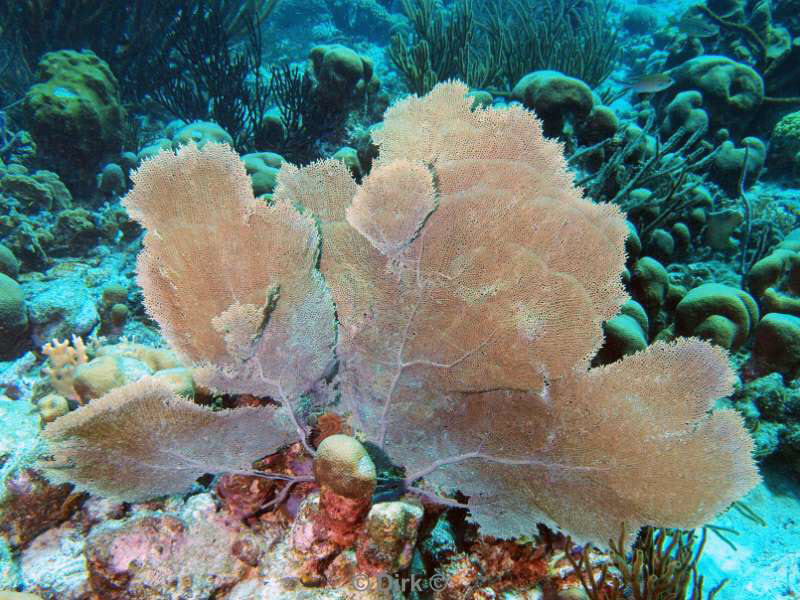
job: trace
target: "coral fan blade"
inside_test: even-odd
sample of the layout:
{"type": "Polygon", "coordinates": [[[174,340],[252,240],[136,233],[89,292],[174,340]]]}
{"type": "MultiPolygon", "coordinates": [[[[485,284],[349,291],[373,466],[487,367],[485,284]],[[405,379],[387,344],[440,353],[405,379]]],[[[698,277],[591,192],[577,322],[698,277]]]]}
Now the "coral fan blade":
{"type": "MultiPolygon", "coordinates": [[[[411,473],[425,474],[431,481],[470,495],[473,516],[485,533],[508,537],[533,529],[538,521],[558,526],[580,539],[605,544],[624,521],[632,533],[642,524],[693,527],[709,520],[758,481],[747,436],[740,422],[725,413],[706,415],[715,399],[730,392],[731,373],[725,354],[696,339],[658,345],[606,368],[588,370],[588,361],[602,341],[601,323],[613,315],[625,297],[619,276],[624,260],[625,223],[618,208],[585,200],[566,175],[560,146],[543,138],[538,120],[525,110],[469,110],[460,84],[442,84],[425,97],[405,100],[389,111],[380,133],[381,155],[348,209],[329,212],[324,224],[321,269],[333,293],[341,326],[338,348],[341,389],[361,429],[411,473]],[[406,202],[392,186],[375,181],[410,161],[422,161],[433,175],[436,206],[423,222],[411,212],[402,218],[391,214],[406,202]]],[[[317,189],[302,183],[302,169],[294,177],[296,201],[312,198],[317,189]]],[[[401,180],[409,171],[408,165],[397,172],[401,180]]]]}
{"type": "Polygon", "coordinates": [[[177,153],[165,152],[146,162],[133,177],[135,186],[124,202],[128,209],[148,230],[138,267],[139,281],[145,292],[146,306],[173,347],[194,363],[208,366],[195,375],[207,386],[232,392],[269,395],[289,402],[311,387],[331,365],[336,335],[334,327],[317,327],[318,322],[334,323],[334,309],[327,287],[316,271],[319,249],[319,234],[313,220],[283,201],[268,207],[254,198],[249,179],[237,154],[225,145],[207,143],[202,150],[191,144],[177,153]]]}
{"type": "Polygon", "coordinates": [[[162,495],[186,492],[197,478],[206,473],[215,474],[250,470],[252,463],[291,441],[293,429],[281,412],[269,407],[249,407],[216,412],[175,395],[162,383],[152,378],[146,378],[119,388],[50,424],[44,433],[52,460],[40,460],[39,466],[53,483],[68,482],[93,493],[125,501],[139,501],[162,495]]]}

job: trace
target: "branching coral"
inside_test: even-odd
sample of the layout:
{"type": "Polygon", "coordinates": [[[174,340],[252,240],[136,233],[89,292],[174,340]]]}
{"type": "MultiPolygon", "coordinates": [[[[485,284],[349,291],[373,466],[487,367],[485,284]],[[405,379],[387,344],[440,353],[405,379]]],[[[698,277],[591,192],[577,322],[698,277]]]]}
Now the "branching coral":
{"type": "MultiPolygon", "coordinates": [[[[621,600],[628,597],[637,600],[657,600],[661,599],[684,600],[688,597],[692,600],[702,600],[704,580],[697,572],[697,563],[705,547],[706,532],[704,527],[699,545],[695,548],[696,538],[694,533],[645,527],[634,545],[632,559],[628,558],[624,541],[626,537],[623,529],[618,542],[610,541],[611,558],[621,577],[610,576],[607,564],[603,565],[598,576],[589,562],[589,548],[584,548],[579,557],[575,559],[569,539],[567,543],[566,556],[573,566],[586,593],[591,600],[621,600]]],[[[712,600],[725,583],[720,584],[710,591],[707,598],[712,600]]]]}
{"type": "Polygon", "coordinates": [[[153,95],[154,100],[178,118],[188,121],[197,120],[214,120],[234,137],[236,149],[254,149],[262,132],[262,123],[269,104],[269,86],[262,68],[262,36],[259,24],[271,11],[276,3],[259,8],[249,1],[238,8],[228,0],[186,1],[167,34],[165,46],[172,50],[162,52],[158,62],[151,67],[157,85],[153,95]]]}
{"type": "Polygon", "coordinates": [[[122,97],[127,101],[141,102],[150,97],[180,118],[188,120],[213,118],[230,131],[241,145],[252,144],[252,137],[263,115],[267,87],[257,73],[261,63],[259,29],[276,8],[279,0],[141,0],[129,4],[86,0],[0,0],[0,43],[13,49],[12,60],[2,70],[4,76],[0,84],[0,98],[7,96],[2,104],[23,92],[29,85],[33,70],[45,52],[67,48],[90,49],[108,63],[120,84],[122,97]],[[246,76],[256,72],[255,85],[245,85],[246,76]]]}
{"type": "Polygon", "coordinates": [[[461,78],[474,87],[480,88],[497,82],[500,72],[500,64],[496,54],[490,52],[479,30],[472,1],[465,0],[455,5],[449,14],[439,9],[433,0],[403,0],[402,7],[414,30],[409,39],[398,33],[392,36],[389,55],[394,64],[403,76],[410,90],[420,95],[427,93],[439,82],[454,78],[461,78]]]}
{"type": "Polygon", "coordinates": [[[78,396],[73,386],[73,375],[77,366],[88,362],[88,358],[82,337],[73,335],[71,344],[67,339],[62,342],[54,339],[43,346],[42,351],[49,359],[49,366],[42,370],[49,376],[51,384],[58,394],[74,400],[78,400],[78,396]]]}
{"type": "Polygon", "coordinates": [[[272,66],[269,91],[280,112],[285,131],[281,140],[270,139],[266,132],[256,132],[255,141],[269,147],[273,147],[289,160],[303,162],[318,154],[314,147],[321,139],[333,137],[343,129],[347,111],[333,103],[327,102],[318,94],[311,76],[300,68],[289,65],[272,66]]]}
{"type": "Polygon", "coordinates": [[[552,0],[532,2],[528,0],[493,0],[484,6],[486,16],[485,23],[479,22],[475,4],[470,0],[455,3],[449,12],[439,9],[433,0],[403,0],[402,7],[413,28],[412,36],[393,35],[389,49],[389,56],[411,91],[420,95],[429,92],[435,84],[453,78],[460,78],[474,88],[493,86],[512,88],[527,72],[546,69],[557,70],[596,86],[608,77],[618,55],[617,35],[608,18],[609,3],[599,0],[552,0]]]}
{"type": "Polygon", "coordinates": [[[125,205],[148,230],[138,266],[148,310],[160,324],[168,341],[193,362],[205,364],[205,383],[227,392],[269,395],[284,405],[276,414],[294,416],[302,436],[304,427],[294,406],[298,396],[330,378],[334,343],[338,360],[337,384],[342,406],[365,436],[405,469],[407,490],[420,479],[467,494],[472,516],[485,534],[503,537],[523,536],[541,522],[561,527],[580,539],[604,544],[624,522],[629,532],[644,524],[688,528],[704,523],[752,487],[759,478],[751,456],[752,442],[734,411],[709,412],[715,399],[730,392],[733,375],[724,352],[694,338],[658,344],[609,366],[589,370],[589,361],[602,342],[602,322],[614,315],[626,298],[620,282],[627,228],[618,208],[585,200],[573,185],[558,143],[544,139],[540,122],[523,108],[472,110],[464,84],[440,84],[426,98],[411,97],[390,109],[376,138],[381,155],[360,187],[339,161],[320,161],[302,169],[283,165],[271,207],[255,202],[244,170],[232,150],[211,143],[160,155],[141,168],[125,205]],[[334,301],[340,328],[334,330],[334,301]]]}
{"type": "Polygon", "coordinates": [[[2,42],[14,49],[15,69],[7,75],[0,88],[23,91],[27,86],[33,69],[45,52],[68,48],[91,49],[111,65],[115,75],[122,78],[123,95],[141,98],[152,89],[152,70],[148,72],[153,57],[164,51],[162,35],[169,29],[182,0],[169,0],[162,2],[141,1],[128,5],[116,3],[98,3],[87,0],[33,0],[22,2],[3,0],[0,4],[0,20],[4,25],[0,35],[2,42]]]}
{"type": "Polygon", "coordinates": [[[619,54],[618,34],[608,17],[610,3],[603,0],[493,0],[487,3],[488,13],[487,31],[492,55],[499,57],[499,70],[506,85],[512,87],[528,72],[544,69],[556,70],[584,81],[592,87],[599,85],[610,75],[619,54]]]}

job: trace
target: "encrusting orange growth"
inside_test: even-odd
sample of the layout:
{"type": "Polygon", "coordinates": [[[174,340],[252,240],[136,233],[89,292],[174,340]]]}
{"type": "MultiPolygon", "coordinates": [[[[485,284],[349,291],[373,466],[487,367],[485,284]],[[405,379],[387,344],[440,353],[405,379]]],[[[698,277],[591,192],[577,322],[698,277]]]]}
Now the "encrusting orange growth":
{"type": "Polygon", "coordinates": [[[750,437],[733,411],[711,411],[715,399],[730,393],[734,376],[724,352],[695,338],[657,344],[604,368],[589,369],[589,361],[602,343],[602,322],[612,317],[627,298],[621,283],[627,229],[619,208],[584,199],[567,171],[560,144],[544,138],[539,120],[521,107],[472,110],[465,85],[453,82],[438,85],[424,98],[411,97],[388,109],[383,128],[373,133],[381,154],[360,186],[341,162],[328,160],[300,168],[283,164],[271,206],[255,201],[244,167],[230,148],[210,143],[159,155],[139,169],[125,206],[148,230],[138,267],[147,307],[174,348],[207,368],[207,384],[225,392],[273,396],[289,409],[300,394],[312,390],[319,401],[328,392],[334,346],[338,367],[334,384],[342,400],[334,409],[351,414],[355,427],[405,469],[407,490],[419,479],[467,494],[472,516],[486,536],[515,537],[532,533],[539,521],[563,529],[576,539],[605,545],[621,528],[635,533],[641,525],[690,528],[707,522],[758,482],[750,437]]]}
{"type": "Polygon", "coordinates": [[[67,339],[60,343],[56,338],[44,345],[41,350],[44,355],[48,356],[50,366],[44,367],[43,372],[49,376],[50,381],[57,393],[66,398],[80,400],[73,386],[73,378],[75,369],[80,365],[88,362],[86,347],[81,337],[73,335],[71,342],[67,339]]]}

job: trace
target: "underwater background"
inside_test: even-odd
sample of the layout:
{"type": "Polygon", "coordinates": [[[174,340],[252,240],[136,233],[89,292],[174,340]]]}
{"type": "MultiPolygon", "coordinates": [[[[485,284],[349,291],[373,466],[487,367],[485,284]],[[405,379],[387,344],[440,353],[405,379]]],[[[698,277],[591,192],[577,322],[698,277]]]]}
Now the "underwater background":
{"type": "Polygon", "coordinates": [[[156,1],[0,0],[0,599],[571,599],[787,599],[800,597],[800,5],[797,0],[162,0],[156,1]],[[423,284],[423,252],[441,263],[423,284]],[[475,468],[488,453],[504,457],[475,468]]]}

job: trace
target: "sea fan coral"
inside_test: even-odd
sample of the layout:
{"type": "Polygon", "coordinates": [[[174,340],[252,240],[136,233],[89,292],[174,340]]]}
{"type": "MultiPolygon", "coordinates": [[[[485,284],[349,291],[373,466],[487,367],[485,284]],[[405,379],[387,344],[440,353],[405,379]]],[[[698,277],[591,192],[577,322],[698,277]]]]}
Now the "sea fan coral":
{"type": "Polygon", "coordinates": [[[226,145],[209,144],[202,150],[191,144],[175,155],[169,152],[147,162],[132,176],[134,187],[124,202],[127,209],[147,230],[138,264],[138,281],[144,292],[146,309],[160,325],[165,338],[187,361],[207,367],[194,373],[200,383],[232,393],[245,393],[272,397],[290,403],[314,384],[332,364],[335,340],[334,309],[330,295],[316,268],[319,252],[319,234],[312,217],[281,201],[269,207],[255,199],[243,162],[226,145]]]}
{"type": "Polygon", "coordinates": [[[602,342],[602,322],[615,314],[626,297],[620,281],[627,228],[617,207],[588,201],[572,183],[558,143],[544,139],[539,120],[522,108],[472,110],[465,85],[447,82],[423,98],[411,97],[390,109],[376,137],[381,155],[360,187],[339,161],[322,161],[301,169],[283,165],[271,207],[254,200],[244,171],[232,150],[213,144],[159,155],[140,170],[126,205],[148,230],[139,270],[149,312],[160,322],[168,340],[191,360],[207,365],[209,383],[223,391],[269,394],[287,406],[326,375],[334,342],[339,363],[336,383],[345,409],[361,431],[406,470],[409,489],[420,478],[467,494],[472,516],[484,533],[504,537],[525,535],[540,521],[562,528],[578,539],[604,544],[624,526],[633,533],[643,524],[690,528],[704,523],[751,488],[758,479],[749,436],[732,411],[709,412],[715,399],[730,392],[733,375],[724,352],[694,338],[658,344],[607,367],[589,370],[589,361],[602,342]]]}
{"type": "Polygon", "coordinates": [[[215,412],[176,395],[162,381],[147,377],[118,388],[48,425],[44,435],[54,453],[39,463],[53,483],[72,482],[81,490],[130,502],[144,500],[160,495],[183,493],[203,474],[248,473],[253,462],[293,441],[287,414],[278,413],[273,407],[249,407],[215,412]]]}
{"type": "Polygon", "coordinates": [[[419,476],[469,495],[472,515],[488,535],[517,536],[543,522],[566,529],[578,539],[603,543],[616,535],[622,522],[634,533],[643,523],[690,528],[706,521],[752,487],[759,477],[750,455],[752,443],[734,412],[707,413],[714,400],[730,392],[733,376],[724,353],[699,340],[680,340],[674,345],[659,344],[607,368],[588,370],[588,362],[602,341],[601,322],[613,316],[626,297],[620,283],[626,227],[618,208],[585,200],[571,182],[559,145],[543,137],[539,121],[524,108],[471,110],[466,87],[455,83],[440,85],[424,98],[412,97],[391,108],[377,137],[381,157],[352,199],[329,191],[347,188],[318,165],[302,171],[283,170],[275,198],[301,201],[317,194],[308,207],[325,215],[321,269],[331,288],[340,322],[339,353],[343,394],[363,431],[407,469],[409,485],[419,476]],[[384,182],[392,178],[404,184],[393,188],[384,182]]]}

